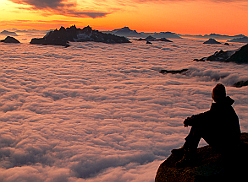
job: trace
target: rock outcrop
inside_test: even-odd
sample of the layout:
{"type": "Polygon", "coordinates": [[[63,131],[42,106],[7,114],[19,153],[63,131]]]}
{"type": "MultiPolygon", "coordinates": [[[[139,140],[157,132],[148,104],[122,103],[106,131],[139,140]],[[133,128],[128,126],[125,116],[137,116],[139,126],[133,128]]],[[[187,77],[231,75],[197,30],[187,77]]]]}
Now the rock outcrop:
{"type": "Polygon", "coordinates": [[[174,42],[170,40],[165,38],[161,38],[160,40],[159,38],[159,41],[172,42],[174,42]]]}
{"type": "Polygon", "coordinates": [[[227,60],[226,58],[226,62],[230,62],[243,63],[248,63],[248,44],[244,45],[246,46],[243,46],[232,54],[227,60]]]}
{"type": "Polygon", "coordinates": [[[165,38],[158,39],[153,37],[154,36],[149,35],[149,36],[143,39],[143,38],[138,39],[138,41],[159,41],[170,42],[174,42],[170,40],[165,38]]]}
{"type": "Polygon", "coordinates": [[[218,153],[213,149],[209,146],[202,147],[197,149],[197,164],[193,167],[187,167],[179,168],[175,167],[175,164],[180,158],[174,154],[171,154],[159,167],[156,175],[155,182],[205,182],[230,181],[244,181],[247,177],[248,165],[247,167],[248,159],[248,133],[241,133],[241,141],[238,149],[232,149],[230,145],[230,151],[232,151],[228,156],[222,155],[218,153]]]}
{"type": "Polygon", "coordinates": [[[92,28],[88,26],[82,29],[78,28],[77,29],[75,25],[68,28],[66,28],[62,27],[58,30],[51,31],[46,35],[42,38],[36,38],[32,39],[30,43],[32,44],[53,45],[57,45],[68,46],[69,41],[74,42],[83,42],[90,41],[108,43],[130,43],[130,41],[126,38],[111,34],[107,34],[100,32],[97,30],[92,30],[92,28]]]}
{"type": "Polygon", "coordinates": [[[203,44],[222,44],[214,39],[210,38],[210,39],[204,42],[203,44]]]}
{"type": "Polygon", "coordinates": [[[13,37],[8,36],[3,40],[1,40],[1,42],[8,43],[20,43],[18,40],[13,37]]]}
{"type": "Polygon", "coordinates": [[[245,45],[240,48],[240,49],[232,51],[222,51],[224,50],[217,51],[212,55],[208,57],[204,57],[200,59],[194,59],[194,61],[217,61],[228,62],[243,63],[248,63],[248,44],[245,45]]]}
{"type": "Polygon", "coordinates": [[[239,81],[233,84],[233,86],[239,88],[244,86],[248,86],[248,80],[245,81],[241,80],[243,81],[239,81]]]}
{"type": "Polygon", "coordinates": [[[167,74],[167,73],[176,74],[181,74],[189,70],[190,69],[182,69],[180,70],[161,70],[160,73],[167,74]]]}

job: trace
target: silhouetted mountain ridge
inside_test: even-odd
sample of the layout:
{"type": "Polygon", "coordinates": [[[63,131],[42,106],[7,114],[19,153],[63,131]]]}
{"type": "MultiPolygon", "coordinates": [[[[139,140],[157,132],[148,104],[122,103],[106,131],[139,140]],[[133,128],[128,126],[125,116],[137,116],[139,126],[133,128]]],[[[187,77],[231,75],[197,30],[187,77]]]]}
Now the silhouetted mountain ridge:
{"type": "Polygon", "coordinates": [[[99,30],[94,30],[89,26],[85,27],[82,29],[78,28],[77,29],[75,25],[68,28],[61,27],[59,30],[56,29],[47,33],[43,38],[36,38],[32,39],[30,43],[33,44],[54,45],[58,45],[69,46],[69,41],[74,42],[81,42],[90,41],[108,43],[130,43],[130,41],[126,38],[111,34],[107,34],[97,31],[99,30]]]}
{"type": "Polygon", "coordinates": [[[178,34],[170,32],[165,32],[155,33],[157,32],[151,33],[146,33],[142,32],[138,33],[136,30],[132,30],[128,27],[122,27],[124,28],[116,29],[115,29],[111,31],[102,31],[105,33],[110,33],[121,36],[132,37],[146,37],[151,36],[157,38],[169,38],[182,39],[178,34]]]}

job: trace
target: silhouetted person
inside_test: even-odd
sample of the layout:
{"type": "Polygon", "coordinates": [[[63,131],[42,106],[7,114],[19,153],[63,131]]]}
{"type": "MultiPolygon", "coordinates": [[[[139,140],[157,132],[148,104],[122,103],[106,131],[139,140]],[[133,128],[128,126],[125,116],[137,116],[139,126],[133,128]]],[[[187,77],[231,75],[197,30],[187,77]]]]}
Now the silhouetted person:
{"type": "Polygon", "coordinates": [[[191,116],[184,120],[184,127],[192,126],[189,134],[185,139],[185,144],[181,148],[172,150],[172,153],[177,154],[182,154],[184,155],[181,160],[176,163],[177,166],[191,166],[194,162],[196,152],[200,139],[202,138],[212,147],[221,153],[225,153],[230,152],[230,148],[233,149],[237,148],[240,138],[240,129],[239,120],[232,106],[234,102],[229,96],[226,96],[226,91],[224,85],[218,83],[213,89],[212,93],[212,97],[215,102],[216,103],[212,103],[210,110],[200,114],[191,116]]]}

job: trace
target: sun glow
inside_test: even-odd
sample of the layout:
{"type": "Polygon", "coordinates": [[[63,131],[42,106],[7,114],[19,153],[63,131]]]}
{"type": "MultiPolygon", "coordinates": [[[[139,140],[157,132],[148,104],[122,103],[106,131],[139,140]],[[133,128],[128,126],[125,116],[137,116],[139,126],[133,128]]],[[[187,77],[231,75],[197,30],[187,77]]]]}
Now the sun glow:
{"type": "Polygon", "coordinates": [[[213,33],[228,34],[248,34],[248,24],[243,23],[248,19],[248,9],[247,11],[248,2],[243,2],[235,1],[226,3],[208,1],[204,0],[200,1],[169,1],[165,2],[141,1],[134,1],[130,0],[125,2],[108,0],[93,1],[94,0],[62,1],[40,3],[40,0],[21,0],[17,1],[13,0],[0,0],[0,29],[13,28],[47,29],[56,28],[59,26],[69,26],[75,24],[80,27],[89,25],[100,30],[110,30],[127,26],[139,32],[150,32],[171,31],[176,33],[199,34],[213,33]]]}

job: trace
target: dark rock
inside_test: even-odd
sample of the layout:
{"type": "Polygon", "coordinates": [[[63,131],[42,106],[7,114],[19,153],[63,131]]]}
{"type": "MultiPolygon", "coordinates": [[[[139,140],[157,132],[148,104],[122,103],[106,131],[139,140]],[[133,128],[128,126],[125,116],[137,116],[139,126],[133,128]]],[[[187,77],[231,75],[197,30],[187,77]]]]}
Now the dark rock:
{"type": "Polygon", "coordinates": [[[246,44],[246,45],[242,47],[233,54],[227,59],[226,58],[226,62],[230,62],[243,63],[248,63],[248,44],[246,44]]]}
{"type": "Polygon", "coordinates": [[[157,39],[153,37],[150,35],[144,39],[147,41],[155,41],[157,39]]]}
{"type": "Polygon", "coordinates": [[[69,42],[65,40],[60,38],[54,39],[49,39],[39,38],[35,38],[31,40],[30,44],[35,44],[50,45],[57,45],[68,46],[68,44],[69,42]]]}
{"type": "Polygon", "coordinates": [[[189,70],[187,69],[183,69],[179,70],[161,70],[160,73],[167,74],[165,73],[177,74],[181,74],[189,70]]]}
{"type": "Polygon", "coordinates": [[[210,39],[204,42],[203,44],[222,44],[214,39],[210,38],[210,39]]]}
{"type": "Polygon", "coordinates": [[[174,42],[170,40],[165,38],[161,38],[160,41],[170,42],[174,42]]]}
{"type": "Polygon", "coordinates": [[[175,167],[175,163],[181,158],[175,154],[171,154],[159,167],[156,175],[155,182],[205,182],[230,181],[244,181],[247,177],[247,172],[248,168],[247,164],[248,160],[248,133],[241,133],[241,141],[239,147],[236,149],[232,149],[231,146],[227,149],[233,152],[226,151],[230,154],[227,156],[219,153],[209,146],[202,147],[197,149],[197,165],[190,167],[185,167],[179,168],[175,167]]]}
{"type": "Polygon", "coordinates": [[[155,38],[150,35],[144,39],[142,38],[138,39],[138,41],[155,41],[159,40],[155,38]]]}
{"type": "Polygon", "coordinates": [[[240,49],[232,51],[222,51],[224,50],[217,51],[212,55],[208,57],[204,57],[200,59],[194,59],[194,61],[215,61],[230,62],[234,62],[239,64],[244,63],[248,63],[248,44],[240,48],[240,49]]]}
{"type": "Polygon", "coordinates": [[[208,57],[204,57],[200,59],[194,59],[193,61],[201,62],[205,62],[207,58],[208,57]]]}
{"type": "Polygon", "coordinates": [[[228,59],[234,52],[235,51],[227,51],[219,50],[221,51],[217,51],[212,55],[207,58],[208,61],[224,61],[228,59]]]}
{"type": "Polygon", "coordinates": [[[248,80],[246,81],[240,81],[233,84],[233,86],[239,88],[244,86],[248,86],[248,80]]]}
{"type": "Polygon", "coordinates": [[[78,28],[77,29],[75,25],[68,28],[61,27],[59,30],[55,29],[54,31],[50,31],[49,33],[42,38],[37,39],[37,38],[31,40],[31,44],[55,45],[61,45],[67,47],[69,46],[69,41],[74,42],[81,42],[90,41],[108,43],[130,43],[130,41],[126,38],[111,34],[107,34],[100,32],[97,30],[92,30],[92,28],[88,26],[82,29],[78,28]]]}
{"type": "Polygon", "coordinates": [[[146,44],[153,44],[149,41],[147,41],[146,44]]]}
{"type": "Polygon", "coordinates": [[[229,43],[224,43],[224,45],[228,45],[229,47],[229,43]]]}
{"type": "Polygon", "coordinates": [[[3,40],[1,40],[1,42],[8,43],[21,43],[16,39],[12,37],[8,36],[3,40]]]}
{"type": "Polygon", "coordinates": [[[170,42],[174,42],[165,38],[157,39],[150,35],[144,39],[142,38],[138,39],[138,41],[159,41],[170,42]]]}

